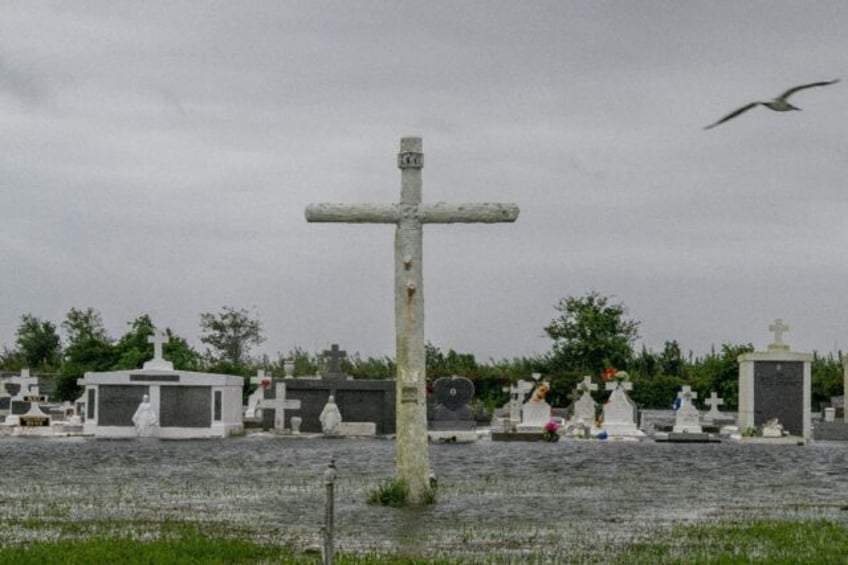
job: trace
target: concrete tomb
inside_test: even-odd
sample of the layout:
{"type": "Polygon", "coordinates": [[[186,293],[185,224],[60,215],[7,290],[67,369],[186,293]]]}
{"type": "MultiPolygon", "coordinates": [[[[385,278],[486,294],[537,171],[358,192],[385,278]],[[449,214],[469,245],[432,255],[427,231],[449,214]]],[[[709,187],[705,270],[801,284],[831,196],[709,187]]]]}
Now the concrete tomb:
{"type": "Polygon", "coordinates": [[[505,427],[508,432],[517,430],[522,420],[522,408],[526,397],[533,390],[534,385],[531,381],[519,380],[515,385],[511,385],[502,389],[510,394],[510,400],[504,408],[504,411],[508,413],[508,423],[505,427]]]}
{"type": "Polygon", "coordinates": [[[767,351],[748,353],[739,356],[739,403],[738,424],[740,429],[758,428],[775,418],[789,434],[807,439],[811,438],[811,354],[792,352],[782,339],[782,334],[790,329],[778,318],[768,329],[775,334],[773,343],[769,345],[767,351]]]}
{"type": "Polygon", "coordinates": [[[162,345],[167,340],[163,333],[157,333],[148,340],[154,344],[154,357],[140,369],[103,372],[87,372],[78,382],[84,389],[85,402],[83,432],[97,437],[120,438],[136,437],[139,433],[133,418],[140,406],[146,402],[157,417],[156,437],[166,439],[224,437],[243,432],[242,407],[242,395],[243,379],[238,376],[175,370],[172,363],[162,358],[162,345]]]}
{"type": "MultiPolygon", "coordinates": [[[[266,413],[273,413],[273,428],[279,432],[286,430],[286,423],[285,414],[287,410],[299,410],[301,407],[301,400],[287,398],[287,393],[286,380],[275,382],[273,398],[263,398],[259,400],[257,407],[264,422],[266,413]]],[[[263,393],[267,390],[263,388],[263,393]]]]}
{"type": "Polygon", "coordinates": [[[518,431],[537,431],[541,432],[545,426],[551,421],[551,406],[546,402],[545,397],[550,387],[548,383],[544,381],[540,381],[541,375],[535,372],[532,376],[533,380],[537,383],[528,400],[522,405],[521,418],[521,422],[518,426],[518,431]]]}

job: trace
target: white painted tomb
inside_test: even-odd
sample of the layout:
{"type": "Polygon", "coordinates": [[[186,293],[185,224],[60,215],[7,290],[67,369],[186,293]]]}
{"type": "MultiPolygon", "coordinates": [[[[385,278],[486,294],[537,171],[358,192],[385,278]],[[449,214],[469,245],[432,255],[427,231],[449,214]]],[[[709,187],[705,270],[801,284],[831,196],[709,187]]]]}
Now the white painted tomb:
{"type": "Polygon", "coordinates": [[[680,402],[675,414],[676,418],[675,424],[673,428],[673,433],[702,433],[703,429],[700,423],[700,413],[692,401],[697,398],[697,393],[691,390],[691,386],[685,384],[677,395],[680,402]]]}
{"type": "Polygon", "coordinates": [[[243,378],[237,376],[177,370],[162,355],[162,346],[166,339],[162,333],[158,333],[147,340],[154,345],[154,357],[139,370],[127,370],[104,372],[88,372],[78,382],[84,389],[85,404],[83,434],[107,438],[130,438],[139,436],[133,417],[146,396],[151,410],[157,415],[156,437],[167,439],[226,437],[243,432],[242,407],[243,378]]]}
{"type": "Polygon", "coordinates": [[[518,431],[523,432],[541,432],[544,428],[551,420],[551,405],[543,398],[550,386],[545,382],[540,382],[541,374],[535,373],[531,376],[537,384],[529,399],[523,403],[521,411],[521,422],[517,427],[518,431]]]}
{"type": "Polygon", "coordinates": [[[626,392],[634,388],[631,382],[626,380],[618,380],[605,383],[605,389],[612,392],[609,398],[603,407],[604,418],[602,426],[609,439],[616,439],[620,438],[631,439],[645,437],[645,433],[640,430],[637,425],[637,408],[626,392]]]}
{"type": "Polygon", "coordinates": [[[791,435],[810,440],[812,433],[811,402],[811,370],[812,354],[792,352],[789,346],[783,342],[782,335],[790,329],[780,318],[768,327],[774,334],[774,341],[768,345],[767,351],[747,353],[739,356],[739,382],[738,427],[743,431],[749,428],[758,428],[775,418],[791,435]]]}

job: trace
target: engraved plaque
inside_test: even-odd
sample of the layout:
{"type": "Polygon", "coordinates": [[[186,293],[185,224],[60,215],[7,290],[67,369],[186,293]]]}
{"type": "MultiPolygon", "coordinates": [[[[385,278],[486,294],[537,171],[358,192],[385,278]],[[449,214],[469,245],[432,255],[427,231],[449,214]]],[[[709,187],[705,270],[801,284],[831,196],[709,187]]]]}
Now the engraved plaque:
{"type": "Polygon", "coordinates": [[[408,403],[416,403],[418,400],[417,387],[413,386],[403,386],[401,393],[401,403],[405,404],[408,403]]]}
{"type": "Polygon", "coordinates": [[[795,435],[803,435],[803,362],[775,361],[756,361],[754,367],[754,423],[757,427],[776,417],[784,429],[795,435]]]}

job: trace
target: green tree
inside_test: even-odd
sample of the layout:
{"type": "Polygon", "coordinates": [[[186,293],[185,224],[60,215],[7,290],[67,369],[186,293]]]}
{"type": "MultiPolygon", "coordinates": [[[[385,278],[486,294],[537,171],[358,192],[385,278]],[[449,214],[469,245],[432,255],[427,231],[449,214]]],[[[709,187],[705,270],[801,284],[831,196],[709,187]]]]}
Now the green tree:
{"type": "Polygon", "coordinates": [[[89,307],[84,310],[71,308],[62,324],[62,328],[65,334],[66,344],[64,351],[64,359],[53,395],[60,400],[75,400],[82,390],[75,382],[88,371],[108,371],[116,364],[116,351],[102,321],[100,312],[93,308],[89,307]]]}
{"type": "MultiPolygon", "coordinates": [[[[153,344],[149,343],[148,339],[155,332],[155,326],[148,315],[144,314],[129,322],[130,330],[120,338],[114,346],[115,350],[116,364],[111,368],[115,370],[140,368],[147,361],[153,358],[153,344]]],[[[167,340],[163,347],[163,357],[172,362],[175,368],[186,370],[196,370],[202,368],[201,356],[192,348],[188,344],[186,340],[173,333],[170,329],[166,329],[167,340]]]]}
{"type": "Polygon", "coordinates": [[[597,375],[610,365],[624,370],[633,356],[633,344],[638,337],[638,327],[640,322],[627,319],[627,308],[622,304],[611,303],[610,298],[601,295],[595,290],[583,297],[568,297],[561,300],[554,308],[561,314],[543,329],[554,342],[550,361],[552,370],[571,370],[586,371],[597,375]]]}
{"type": "Polygon", "coordinates": [[[61,361],[61,341],[55,325],[49,321],[43,321],[31,314],[21,315],[21,323],[16,332],[16,344],[27,367],[34,370],[49,371],[58,369],[61,361]]]}
{"type": "Polygon", "coordinates": [[[675,340],[665,342],[663,351],[659,357],[660,372],[664,375],[671,376],[682,377],[685,363],[679,343],[675,340]]]}
{"type": "Polygon", "coordinates": [[[219,314],[205,313],[201,314],[201,320],[200,324],[202,332],[201,341],[213,349],[207,349],[207,355],[213,364],[215,369],[238,374],[245,372],[250,359],[249,355],[251,348],[264,342],[264,338],[261,323],[258,318],[252,318],[247,310],[224,306],[219,314]]]}

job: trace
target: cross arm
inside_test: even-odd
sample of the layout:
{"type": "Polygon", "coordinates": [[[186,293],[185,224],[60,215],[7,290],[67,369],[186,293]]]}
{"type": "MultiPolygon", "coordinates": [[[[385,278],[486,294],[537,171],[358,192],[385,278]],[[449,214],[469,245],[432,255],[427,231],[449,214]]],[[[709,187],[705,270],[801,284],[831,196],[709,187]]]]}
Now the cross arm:
{"type": "Polygon", "coordinates": [[[353,223],[398,223],[400,215],[397,205],[351,204],[318,203],[307,205],[305,212],[307,222],[330,222],[353,223]]]}
{"type": "Polygon", "coordinates": [[[440,202],[436,203],[419,205],[420,220],[425,223],[486,223],[513,222],[518,218],[519,210],[517,205],[509,203],[454,203],[440,202]]]}

